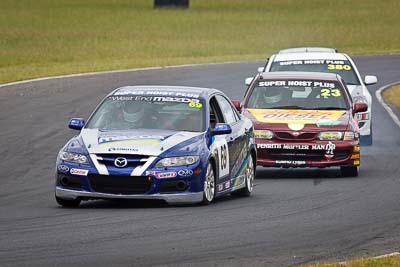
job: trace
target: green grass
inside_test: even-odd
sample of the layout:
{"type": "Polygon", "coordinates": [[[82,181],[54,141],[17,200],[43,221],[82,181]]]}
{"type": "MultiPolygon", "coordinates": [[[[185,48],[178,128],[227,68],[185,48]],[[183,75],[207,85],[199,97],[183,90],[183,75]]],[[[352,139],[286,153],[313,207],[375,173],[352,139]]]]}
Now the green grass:
{"type": "Polygon", "coordinates": [[[400,255],[395,255],[397,256],[393,256],[381,258],[375,259],[377,258],[363,258],[350,261],[343,263],[321,263],[303,266],[306,267],[399,267],[400,265],[400,255]]]}
{"type": "Polygon", "coordinates": [[[400,52],[400,20],[396,11],[400,9],[400,1],[396,0],[337,0],[333,1],[313,0],[190,0],[190,8],[186,10],[164,9],[153,9],[153,0],[0,0],[0,83],[37,77],[83,72],[131,68],[182,64],[263,59],[279,49],[297,46],[321,46],[334,47],[351,54],[400,52]]]}
{"type": "Polygon", "coordinates": [[[389,88],[384,91],[383,92],[383,96],[385,100],[386,101],[388,102],[399,109],[400,109],[400,84],[399,84],[389,88]]]}

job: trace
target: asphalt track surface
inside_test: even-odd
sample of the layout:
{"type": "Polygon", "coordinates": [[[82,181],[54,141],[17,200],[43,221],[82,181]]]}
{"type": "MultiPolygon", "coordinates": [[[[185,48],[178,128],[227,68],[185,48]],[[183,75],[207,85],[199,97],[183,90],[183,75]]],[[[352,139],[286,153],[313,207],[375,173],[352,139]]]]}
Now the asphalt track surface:
{"type": "Polygon", "coordinates": [[[220,88],[233,99],[241,99],[244,92],[244,78],[253,74],[262,62],[237,63],[173,68],[86,76],[33,82],[0,88],[0,180],[0,266],[60,266],[67,265],[130,266],[165,265],[198,266],[213,265],[286,266],[318,261],[341,260],[358,256],[378,255],[400,250],[400,130],[376,99],[374,93],[378,87],[400,80],[400,55],[354,57],[362,73],[379,75],[379,84],[369,87],[374,100],[373,109],[374,144],[370,147],[362,147],[362,166],[358,178],[340,178],[338,169],[274,169],[258,168],[256,184],[253,194],[250,198],[225,197],[208,206],[169,206],[159,202],[143,201],[116,202],[112,201],[99,201],[85,202],[77,209],[62,208],[55,203],[53,185],[56,155],[64,143],[77,132],[66,128],[69,117],[87,117],[101,99],[114,88],[126,85],[160,84],[211,87],[220,88]]]}

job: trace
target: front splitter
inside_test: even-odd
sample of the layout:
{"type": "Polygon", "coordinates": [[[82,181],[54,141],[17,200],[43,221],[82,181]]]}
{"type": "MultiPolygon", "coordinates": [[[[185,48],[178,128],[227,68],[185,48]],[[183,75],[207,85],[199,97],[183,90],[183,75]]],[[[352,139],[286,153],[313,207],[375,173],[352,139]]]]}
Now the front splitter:
{"type": "Polygon", "coordinates": [[[162,194],[140,195],[134,195],[112,194],[83,191],[67,189],[60,187],[56,187],[55,192],[56,196],[60,198],[70,200],[74,200],[79,198],[108,199],[126,199],[159,200],[163,200],[170,204],[197,203],[201,202],[203,199],[203,192],[188,193],[170,194],[162,194]]]}

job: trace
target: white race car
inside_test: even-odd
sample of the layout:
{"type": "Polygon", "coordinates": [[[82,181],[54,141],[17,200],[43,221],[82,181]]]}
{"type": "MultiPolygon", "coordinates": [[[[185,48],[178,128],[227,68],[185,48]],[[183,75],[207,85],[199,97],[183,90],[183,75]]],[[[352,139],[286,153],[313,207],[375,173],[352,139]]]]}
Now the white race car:
{"type": "MultiPolygon", "coordinates": [[[[339,74],[346,83],[354,102],[365,102],[368,106],[367,112],[358,113],[357,116],[359,123],[361,139],[361,144],[366,145],[372,145],[372,129],[371,116],[372,100],[371,95],[366,86],[377,83],[377,76],[367,75],[362,80],[359,72],[352,59],[346,54],[337,52],[337,50],[332,48],[308,47],[302,47],[298,48],[291,48],[282,50],[275,54],[268,59],[264,67],[259,67],[258,72],[294,71],[313,72],[327,72],[339,74]]],[[[251,82],[252,78],[249,78],[245,80],[247,85],[251,82]]]]}

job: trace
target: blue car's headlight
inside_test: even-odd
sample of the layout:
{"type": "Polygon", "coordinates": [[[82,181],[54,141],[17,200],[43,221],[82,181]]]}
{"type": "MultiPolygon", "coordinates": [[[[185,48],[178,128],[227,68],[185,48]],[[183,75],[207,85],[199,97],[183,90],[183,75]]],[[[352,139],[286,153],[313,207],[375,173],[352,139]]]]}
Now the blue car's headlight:
{"type": "Polygon", "coordinates": [[[85,155],[81,154],[68,152],[62,151],[59,156],[60,159],[65,161],[80,164],[89,164],[88,158],[85,155]]]}
{"type": "Polygon", "coordinates": [[[157,163],[155,167],[169,167],[182,166],[194,164],[198,162],[199,160],[199,156],[183,156],[181,157],[171,157],[162,159],[157,163]]]}

